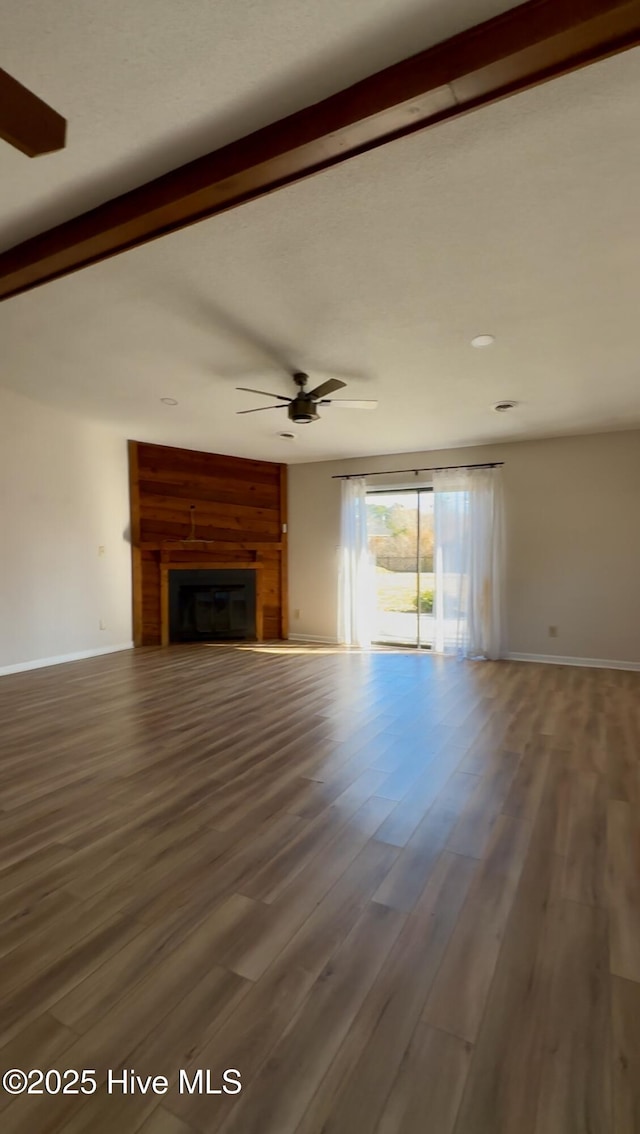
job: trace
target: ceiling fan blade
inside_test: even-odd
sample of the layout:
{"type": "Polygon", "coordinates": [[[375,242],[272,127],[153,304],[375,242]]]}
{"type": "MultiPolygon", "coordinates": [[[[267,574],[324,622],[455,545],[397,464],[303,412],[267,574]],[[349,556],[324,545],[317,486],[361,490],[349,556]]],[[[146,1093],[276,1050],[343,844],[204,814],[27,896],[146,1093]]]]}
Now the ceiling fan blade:
{"type": "Polygon", "coordinates": [[[325,399],[319,404],[336,406],[345,409],[362,409],[373,410],[377,408],[378,404],[377,400],[325,399]]]}
{"type": "Polygon", "coordinates": [[[287,397],[283,395],[278,394],[250,388],[242,387],[235,388],[240,391],[249,392],[261,395],[272,397],[289,402],[292,400],[291,397],[287,397]]]}
{"type": "Polygon", "coordinates": [[[263,412],[264,410],[268,410],[276,408],[279,409],[286,408],[282,405],[275,405],[277,406],[257,407],[252,409],[241,411],[236,411],[237,414],[247,414],[257,412],[263,412]]]}
{"type": "Polygon", "coordinates": [[[327,395],[342,388],[346,387],[346,382],[336,379],[329,379],[309,392],[309,396],[315,399],[323,398],[327,395]]]}

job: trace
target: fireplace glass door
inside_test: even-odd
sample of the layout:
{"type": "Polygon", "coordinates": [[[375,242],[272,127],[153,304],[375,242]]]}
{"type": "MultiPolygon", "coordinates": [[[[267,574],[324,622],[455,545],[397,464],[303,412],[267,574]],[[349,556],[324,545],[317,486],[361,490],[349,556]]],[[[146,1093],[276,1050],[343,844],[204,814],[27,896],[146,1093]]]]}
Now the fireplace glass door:
{"type": "Polygon", "coordinates": [[[256,634],[255,603],[255,571],[238,569],[233,571],[215,570],[171,570],[169,576],[170,625],[170,642],[203,641],[228,641],[252,639],[256,634]]]}

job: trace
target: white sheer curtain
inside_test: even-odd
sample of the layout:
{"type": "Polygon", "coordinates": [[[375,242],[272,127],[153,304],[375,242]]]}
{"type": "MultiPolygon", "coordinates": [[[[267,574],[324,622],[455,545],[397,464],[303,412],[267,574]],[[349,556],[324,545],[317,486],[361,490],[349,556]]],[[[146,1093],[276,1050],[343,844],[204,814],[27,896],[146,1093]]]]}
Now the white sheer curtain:
{"type": "Polygon", "coordinates": [[[444,470],[433,474],[434,503],[435,651],[442,653],[454,653],[467,658],[498,659],[502,654],[504,629],[503,600],[504,566],[504,534],[502,468],[444,470]]]}
{"type": "Polygon", "coordinates": [[[366,480],[359,477],[342,481],[341,536],[340,547],[338,637],[342,644],[367,648],[371,644],[371,576],[367,532],[366,480]]]}

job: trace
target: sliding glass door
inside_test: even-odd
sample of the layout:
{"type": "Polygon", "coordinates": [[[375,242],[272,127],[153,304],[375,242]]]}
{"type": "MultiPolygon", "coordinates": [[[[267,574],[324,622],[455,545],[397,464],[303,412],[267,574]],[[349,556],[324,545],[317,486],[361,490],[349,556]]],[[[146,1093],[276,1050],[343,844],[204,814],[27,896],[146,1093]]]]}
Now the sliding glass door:
{"type": "Polygon", "coordinates": [[[433,641],[434,576],[433,571],[433,494],[429,488],[391,491],[372,491],[367,494],[367,509],[369,549],[374,565],[374,609],[372,613],[372,640],[379,643],[429,648],[433,641]]]}

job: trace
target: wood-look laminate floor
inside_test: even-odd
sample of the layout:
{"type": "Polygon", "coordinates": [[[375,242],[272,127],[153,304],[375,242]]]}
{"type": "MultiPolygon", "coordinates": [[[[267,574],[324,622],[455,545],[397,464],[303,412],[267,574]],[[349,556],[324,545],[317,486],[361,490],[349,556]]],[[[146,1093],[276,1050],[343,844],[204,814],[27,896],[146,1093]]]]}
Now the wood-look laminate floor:
{"type": "Polygon", "coordinates": [[[0,1096],[1,1134],[135,1134],[639,1134],[640,1119],[640,674],[515,663],[464,664],[406,652],[355,653],[292,646],[216,647],[134,651],[4,678],[0,682],[0,770],[2,845],[0,868],[0,1069],[95,1069],[99,1090],[92,1096],[0,1096]],[[240,1070],[243,1088],[239,1096],[178,1093],[178,1072],[210,1069],[213,1088],[226,1067],[240,1070]],[[170,1080],[165,1095],[107,1093],[106,1071],[124,1068],[170,1080]]]}

